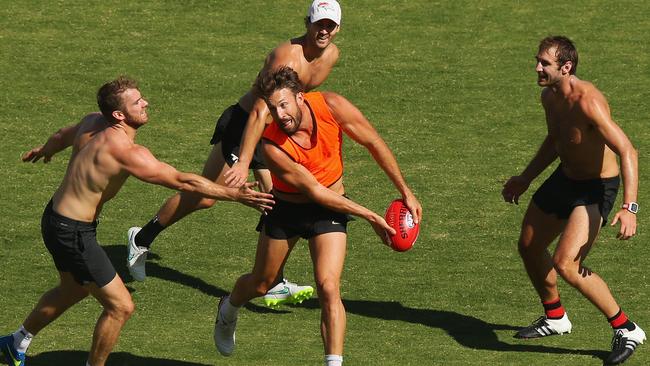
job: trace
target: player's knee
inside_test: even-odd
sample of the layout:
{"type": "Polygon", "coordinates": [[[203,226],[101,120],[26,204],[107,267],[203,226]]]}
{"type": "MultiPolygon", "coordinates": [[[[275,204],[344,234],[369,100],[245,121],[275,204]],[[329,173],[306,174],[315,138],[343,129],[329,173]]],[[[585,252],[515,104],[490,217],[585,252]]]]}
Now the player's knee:
{"type": "Polygon", "coordinates": [[[326,302],[330,302],[340,300],[340,290],[339,281],[332,279],[324,279],[322,280],[318,280],[316,284],[319,297],[323,299],[326,302]]]}
{"type": "Polygon", "coordinates": [[[521,257],[524,258],[534,255],[534,248],[531,244],[531,241],[523,238],[520,238],[518,242],[518,251],[521,257]]]}
{"type": "Polygon", "coordinates": [[[567,258],[559,256],[553,256],[553,265],[558,274],[569,284],[574,285],[579,276],[579,267],[578,263],[570,259],[572,258],[567,258]]]}
{"type": "Polygon", "coordinates": [[[121,315],[125,320],[130,318],[131,316],[135,311],[135,306],[134,302],[130,299],[129,299],[122,302],[119,307],[119,311],[121,315]]]}
{"type": "Polygon", "coordinates": [[[124,322],[130,318],[135,311],[135,305],[131,298],[125,299],[110,306],[105,309],[111,316],[124,322]]]}
{"type": "Polygon", "coordinates": [[[196,210],[205,209],[212,207],[216,202],[216,200],[204,197],[195,193],[187,192],[182,192],[181,197],[180,206],[186,210],[192,211],[196,210]]]}
{"type": "Polygon", "coordinates": [[[203,198],[199,200],[195,207],[200,210],[201,209],[207,209],[212,207],[216,202],[216,200],[207,198],[203,198]]]}

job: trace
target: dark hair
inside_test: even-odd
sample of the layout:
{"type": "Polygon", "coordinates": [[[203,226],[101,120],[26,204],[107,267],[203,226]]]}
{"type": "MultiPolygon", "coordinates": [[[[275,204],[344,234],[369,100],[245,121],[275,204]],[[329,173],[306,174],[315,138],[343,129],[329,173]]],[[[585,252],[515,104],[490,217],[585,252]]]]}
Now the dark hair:
{"type": "Polygon", "coordinates": [[[578,64],[578,52],[573,42],[568,38],[564,36],[549,36],[540,41],[539,48],[538,50],[540,53],[554,47],[556,47],[555,55],[560,66],[564,65],[567,61],[571,61],[572,65],[570,72],[571,76],[576,73],[578,64]]]}
{"type": "Polygon", "coordinates": [[[277,90],[288,88],[295,94],[305,91],[298,77],[298,75],[293,69],[287,66],[283,66],[276,70],[263,70],[258,76],[253,86],[253,93],[256,97],[261,98],[267,101],[273,93],[277,90]]]}
{"type": "Polygon", "coordinates": [[[138,89],[138,85],[136,81],[126,76],[122,75],[116,79],[105,84],[100,87],[97,93],[97,101],[100,111],[107,120],[114,121],[112,114],[113,111],[123,109],[123,101],[121,95],[123,93],[128,89],[138,89]]]}

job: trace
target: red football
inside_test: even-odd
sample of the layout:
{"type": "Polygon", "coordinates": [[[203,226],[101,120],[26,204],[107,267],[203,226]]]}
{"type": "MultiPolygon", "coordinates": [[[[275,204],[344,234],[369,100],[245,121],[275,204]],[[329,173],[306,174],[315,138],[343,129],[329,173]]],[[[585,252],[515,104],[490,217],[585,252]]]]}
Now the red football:
{"type": "Polygon", "coordinates": [[[385,219],[389,226],[393,227],[396,231],[396,235],[389,235],[392,249],[401,252],[409,250],[413,245],[417,239],[419,232],[419,224],[415,223],[412,215],[404,203],[401,199],[393,200],[386,211],[385,219]]]}

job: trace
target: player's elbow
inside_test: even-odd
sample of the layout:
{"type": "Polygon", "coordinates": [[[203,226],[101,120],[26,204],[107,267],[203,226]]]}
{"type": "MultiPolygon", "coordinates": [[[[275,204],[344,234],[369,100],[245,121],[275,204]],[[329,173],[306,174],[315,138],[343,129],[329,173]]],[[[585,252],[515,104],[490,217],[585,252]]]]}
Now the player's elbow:
{"type": "Polygon", "coordinates": [[[637,162],[638,160],[638,150],[631,144],[621,151],[619,153],[620,156],[622,161],[624,160],[633,162],[637,162]]]}
{"type": "Polygon", "coordinates": [[[175,177],[172,184],[174,185],[172,188],[178,191],[189,193],[194,193],[198,191],[199,183],[198,179],[192,175],[178,172],[175,177]]]}
{"type": "Polygon", "coordinates": [[[321,185],[312,185],[314,186],[309,186],[305,187],[301,190],[310,200],[317,203],[321,203],[325,201],[325,197],[323,189],[328,189],[321,185]]]}
{"type": "Polygon", "coordinates": [[[50,141],[53,145],[57,147],[62,148],[64,147],[65,139],[64,129],[63,128],[58,130],[50,137],[50,141]]]}
{"type": "Polygon", "coordinates": [[[182,178],[180,174],[165,174],[164,172],[156,171],[151,170],[148,174],[139,175],[138,178],[146,182],[182,192],[190,191],[194,188],[181,178],[182,178]]]}
{"type": "Polygon", "coordinates": [[[378,135],[377,135],[372,138],[362,142],[362,144],[365,148],[371,152],[379,151],[381,149],[387,146],[382,138],[378,135]]]}

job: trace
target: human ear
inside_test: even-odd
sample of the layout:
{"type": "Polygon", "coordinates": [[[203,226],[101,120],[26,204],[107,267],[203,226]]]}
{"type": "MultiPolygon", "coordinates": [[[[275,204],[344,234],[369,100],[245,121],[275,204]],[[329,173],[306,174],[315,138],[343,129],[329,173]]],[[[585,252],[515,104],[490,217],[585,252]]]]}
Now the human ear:
{"type": "Polygon", "coordinates": [[[304,103],[304,93],[302,92],[298,92],[295,97],[298,104],[301,105],[304,103]]]}
{"type": "Polygon", "coordinates": [[[113,118],[118,121],[122,121],[126,119],[126,118],[123,112],[118,110],[116,110],[112,112],[112,114],[113,118]]]}

